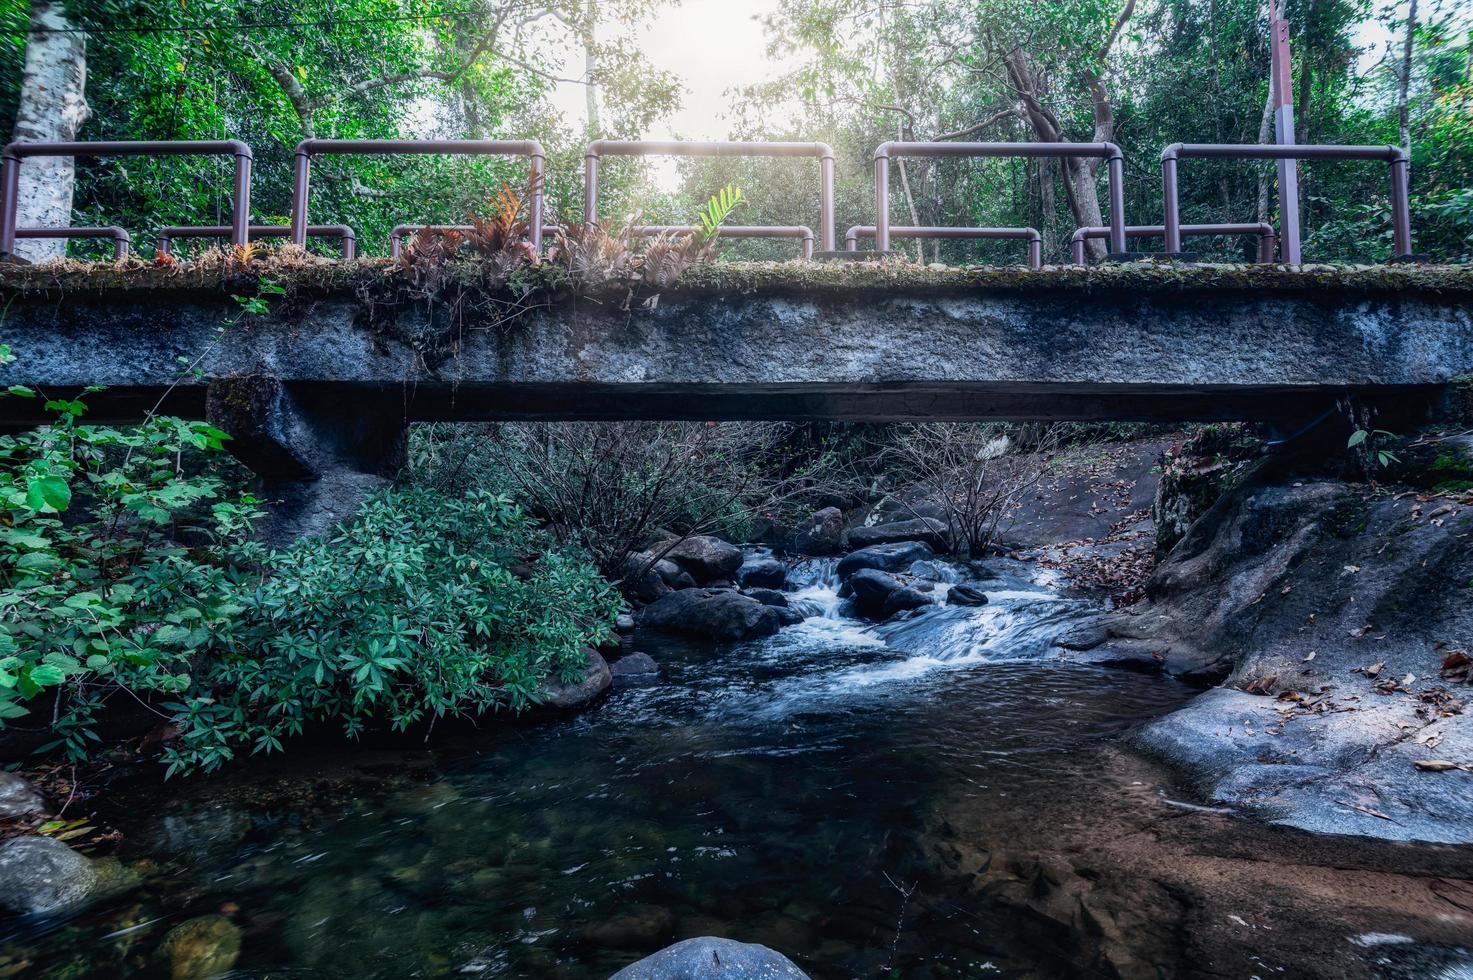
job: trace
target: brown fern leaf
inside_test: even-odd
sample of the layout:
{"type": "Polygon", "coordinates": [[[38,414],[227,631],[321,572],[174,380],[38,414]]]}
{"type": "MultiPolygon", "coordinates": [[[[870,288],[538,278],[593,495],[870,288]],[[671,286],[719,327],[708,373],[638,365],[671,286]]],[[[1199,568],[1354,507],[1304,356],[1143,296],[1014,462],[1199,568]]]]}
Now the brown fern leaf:
{"type": "Polygon", "coordinates": [[[640,260],[640,278],[644,284],[658,291],[672,287],[685,271],[709,257],[711,250],[709,244],[701,241],[694,233],[677,236],[662,235],[651,239],[640,260]]]}
{"type": "MultiPolygon", "coordinates": [[[[467,216],[472,229],[467,238],[471,248],[482,257],[489,258],[507,252],[514,252],[520,255],[528,253],[519,246],[529,236],[530,222],[522,217],[522,212],[531,198],[540,191],[544,178],[540,172],[533,171],[524,187],[518,190],[503,180],[500,189],[490,202],[489,213],[484,216],[471,212],[467,216]]],[[[536,254],[531,252],[533,265],[538,261],[536,254]]]]}
{"type": "Polygon", "coordinates": [[[548,260],[566,268],[570,277],[579,287],[593,287],[617,280],[629,280],[635,277],[632,258],[628,245],[630,225],[626,225],[618,235],[611,235],[598,223],[571,223],[557,232],[548,254],[548,260]]]}

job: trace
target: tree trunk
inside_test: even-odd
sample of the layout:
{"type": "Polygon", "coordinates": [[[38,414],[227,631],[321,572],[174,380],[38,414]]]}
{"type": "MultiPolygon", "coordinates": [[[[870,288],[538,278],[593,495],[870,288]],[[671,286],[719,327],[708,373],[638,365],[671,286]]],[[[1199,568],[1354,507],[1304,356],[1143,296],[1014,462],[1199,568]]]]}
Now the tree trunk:
{"type": "Polygon", "coordinates": [[[1418,0],[1409,0],[1409,7],[1403,44],[1402,62],[1397,103],[1400,145],[1409,152],[1411,148],[1409,108],[1409,95],[1413,65],[1414,39],[1417,20],[1418,0]]]}
{"type": "Polygon", "coordinates": [[[596,40],[594,35],[597,13],[594,0],[585,0],[584,23],[584,31],[582,36],[585,58],[585,95],[588,132],[595,138],[601,135],[601,121],[596,80],[597,62],[596,40]]]}
{"type": "MultiPolygon", "coordinates": [[[[1260,165],[1258,179],[1256,220],[1260,222],[1269,222],[1269,202],[1270,168],[1260,165]]],[[[1274,102],[1274,94],[1272,85],[1270,85],[1266,97],[1257,139],[1258,144],[1266,144],[1271,142],[1274,102]]]]}
{"type": "MultiPolygon", "coordinates": [[[[35,142],[73,141],[90,111],[85,100],[86,60],[86,39],[83,33],[71,33],[63,3],[53,0],[32,0],[29,30],[13,139],[35,142]]],[[[70,225],[75,172],[74,162],[71,158],[31,157],[22,163],[17,199],[17,227],[62,227],[70,225]]],[[[35,262],[64,256],[65,242],[53,240],[23,240],[16,242],[15,254],[35,262]]]]}

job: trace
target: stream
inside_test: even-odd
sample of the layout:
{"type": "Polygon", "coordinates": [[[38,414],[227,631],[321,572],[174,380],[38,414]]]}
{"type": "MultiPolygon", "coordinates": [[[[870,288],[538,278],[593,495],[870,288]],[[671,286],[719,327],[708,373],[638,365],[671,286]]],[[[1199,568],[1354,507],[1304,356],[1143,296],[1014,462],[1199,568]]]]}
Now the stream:
{"type": "MultiPolygon", "coordinates": [[[[112,817],[128,833],[118,856],[142,881],[65,919],[0,924],[0,977],[168,977],[171,965],[160,947],[169,929],[195,916],[224,915],[240,928],[242,953],[230,977],[396,978],[438,976],[601,978],[679,938],[712,934],[767,944],[791,957],[814,977],[1103,977],[1057,924],[968,880],[980,872],[961,857],[949,863],[947,838],[973,838],[952,822],[994,829],[1022,851],[1048,850],[1051,825],[1131,821],[1144,812],[1200,816],[1169,784],[1152,783],[1119,762],[1118,739],[1135,725],[1181,706],[1195,692],[1168,679],[1061,663],[1049,649],[1052,638],[1099,608],[1038,567],[998,558],[980,571],[989,603],[980,607],[936,606],[879,626],[844,616],[832,560],[807,561],[792,569],[787,598],[808,618],[770,638],[713,648],[639,634],[634,645],[661,664],[657,679],[618,685],[598,707],[577,716],[534,725],[493,725],[479,737],[453,737],[424,748],[312,749],[207,780],[121,791],[112,817]],[[1087,801],[1124,800],[1109,814],[1087,801]]],[[[1254,834],[1251,824],[1207,813],[1238,837],[1254,834]]],[[[942,565],[939,592],[963,573],[942,565]]]]}

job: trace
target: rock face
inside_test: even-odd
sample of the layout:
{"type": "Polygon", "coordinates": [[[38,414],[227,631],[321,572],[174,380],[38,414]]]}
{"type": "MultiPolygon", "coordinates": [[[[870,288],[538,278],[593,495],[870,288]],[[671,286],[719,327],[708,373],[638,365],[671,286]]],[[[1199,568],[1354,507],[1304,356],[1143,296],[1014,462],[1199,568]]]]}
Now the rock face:
{"type": "Polygon", "coordinates": [[[1443,766],[1473,759],[1473,695],[1453,653],[1473,638],[1473,606],[1463,585],[1473,579],[1473,507],[1450,498],[1384,497],[1330,478],[1303,478],[1293,482],[1251,482],[1224,495],[1188,531],[1146,585],[1148,601],[1066,637],[1067,645],[1107,658],[1117,656],[1190,679],[1225,680],[1227,689],[1212,691],[1142,730],[1137,743],[1188,772],[1204,795],[1286,825],[1315,831],[1451,843],[1473,842],[1473,772],[1443,766]]]}
{"type": "Polygon", "coordinates": [[[564,683],[554,677],[544,682],[540,695],[540,703],[547,707],[562,710],[576,710],[591,704],[610,687],[612,680],[610,669],[603,657],[596,650],[588,649],[584,674],[579,680],[569,683],[564,683]]]}
{"type": "Polygon", "coordinates": [[[743,555],[738,547],[714,537],[702,535],[693,535],[682,540],[669,550],[664,557],[689,572],[697,582],[703,583],[721,579],[730,579],[742,565],[743,555]]]}
{"type": "Polygon", "coordinates": [[[11,773],[0,771],[0,819],[13,819],[44,810],[45,804],[41,794],[26,780],[11,773]]]}
{"type": "Polygon", "coordinates": [[[808,976],[786,957],[764,946],[715,937],[703,937],[679,942],[616,972],[609,980],[808,980],[808,976]]]}
{"type": "Polygon", "coordinates": [[[659,629],[681,633],[702,639],[726,642],[770,635],[780,628],[781,620],[776,609],[734,591],[697,588],[668,593],[641,611],[639,621],[641,628],[659,629]]]}
{"type": "Polygon", "coordinates": [[[931,518],[916,518],[867,527],[858,527],[850,530],[848,540],[852,548],[864,548],[874,545],[913,541],[922,541],[939,553],[949,549],[949,530],[944,521],[931,518]]]}
{"type": "Polygon", "coordinates": [[[835,554],[841,549],[844,535],[845,523],[843,512],[835,507],[827,507],[817,512],[797,530],[794,539],[794,549],[801,554],[815,556],[825,556],[835,554]]]}
{"type": "Polygon", "coordinates": [[[947,601],[948,605],[965,606],[981,606],[987,604],[988,598],[982,590],[972,585],[964,583],[952,586],[947,595],[947,601]]]}
{"type": "Polygon", "coordinates": [[[876,569],[867,568],[856,572],[849,581],[856,604],[862,614],[871,616],[888,617],[902,611],[930,605],[931,601],[926,595],[909,587],[891,575],[876,569]]]}
{"type": "Polygon", "coordinates": [[[838,562],[837,573],[843,579],[862,569],[876,569],[889,572],[906,569],[914,562],[934,558],[934,550],[923,542],[907,541],[876,545],[854,551],[838,562]]]}
{"type": "Polygon", "coordinates": [[[53,911],[78,903],[88,896],[97,884],[99,875],[90,860],[54,838],[30,836],[14,838],[0,845],[0,907],[9,912],[31,914],[53,911]]]}
{"type": "Polygon", "coordinates": [[[787,574],[786,564],[776,559],[764,558],[749,561],[742,565],[737,574],[737,582],[744,587],[757,587],[771,589],[781,589],[785,583],[787,574]]]}

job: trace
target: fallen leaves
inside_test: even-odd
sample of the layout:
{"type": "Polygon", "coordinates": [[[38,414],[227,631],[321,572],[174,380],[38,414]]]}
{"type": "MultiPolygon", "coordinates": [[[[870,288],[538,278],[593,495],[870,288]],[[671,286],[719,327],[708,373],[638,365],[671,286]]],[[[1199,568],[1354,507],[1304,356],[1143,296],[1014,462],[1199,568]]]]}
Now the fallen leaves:
{"type": "Polygon", "coordinates": [[[1420,771],[1437,773],[1451,771],[1473,771],[1473,763],[1461,763],[1448,760],[1426,759],[1413,761],[1415,768],[1420,771]]]}
{"type": "Polygon", "coordinates": [[[1473,659],[1466,650],[1456,649],[1448,652],[1444,657],[1440,673],[1443,679],[1453,681],[1460,681],[1466,684],[1473,683],[1473,659]]]}
{"type": "Polygon", "coordinates": [[[1242,692],[1262,696],[1270,693],[1278,678],[1277,673],[1258,676],[1241,687],[1242,692]]]}

